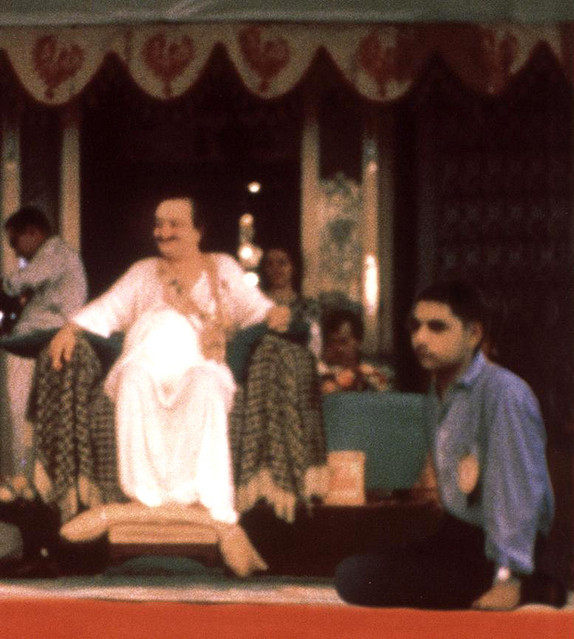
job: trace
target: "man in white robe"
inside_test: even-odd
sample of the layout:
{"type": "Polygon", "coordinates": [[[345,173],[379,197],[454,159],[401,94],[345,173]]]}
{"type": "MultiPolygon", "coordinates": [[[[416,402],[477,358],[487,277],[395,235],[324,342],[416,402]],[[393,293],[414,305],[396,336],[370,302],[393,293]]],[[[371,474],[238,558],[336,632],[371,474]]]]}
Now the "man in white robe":
{"type": "Polygon", "coordinates": [[[126,495],[148,506],[201,503],[215,520],[231,524],[237,523],[227,427],[227,419],[235,391],[233,376],[224,361],[225,341],[233,331],[266,320],[274,330],[286,330],[289,319],[288,309],[274,306],[260,291],[245,282],[242,269],[232,257],[222,254],[206,254],[199,251],[200,231],[194,226],[192,201],[184,198],[164,200],[156,209],[154,236],[160,256],[135,263],[108,291],[79,311],[53,339],[50,348],[53,365],[57,370],[71,357],[77,332],[84,329],[106,337],[118,330],[126,333],[123,353],[106,378],[105,390],[115,402],[120,484],[126,495]]]}

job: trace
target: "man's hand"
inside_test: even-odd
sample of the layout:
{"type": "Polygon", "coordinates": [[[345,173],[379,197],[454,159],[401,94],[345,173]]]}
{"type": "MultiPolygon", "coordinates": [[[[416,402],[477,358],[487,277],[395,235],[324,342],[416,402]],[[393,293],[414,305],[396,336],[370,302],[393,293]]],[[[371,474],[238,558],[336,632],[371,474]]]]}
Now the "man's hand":
{"type": "Polygon", "coordinates": [[[267,314],[266,320],[269,328],[272,330],[279,332],[284,332],[288,329],[291,317],[291,310],[286,306],[276,306],[271,308],[267,314]]]}
{"type": "Polygon", "coordinates": [[[58,331],[49,344],[49,352],[52,362],[52,366],[56,371],[60,371],[65,362],[70,362],[76,342],[76,334],[79,328],[76,324],[68,323],[58,331]]]}

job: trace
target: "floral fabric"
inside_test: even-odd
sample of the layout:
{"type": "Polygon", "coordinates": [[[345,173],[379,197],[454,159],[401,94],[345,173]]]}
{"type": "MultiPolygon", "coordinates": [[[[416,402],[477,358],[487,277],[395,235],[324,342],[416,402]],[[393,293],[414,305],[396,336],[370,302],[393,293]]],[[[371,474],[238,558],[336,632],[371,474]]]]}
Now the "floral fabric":
{"type": "Polygon", "coordinates": [[[321,361],[318,366],[318,370],[320,377],[320,386],[322,394],[327,394],[335,392],[348,391],[360,392],[363,391],[388,391],[393,389],[393,371],[388,367],[365,362],[361,362],[357,367],[330,366],[321,361]]]}

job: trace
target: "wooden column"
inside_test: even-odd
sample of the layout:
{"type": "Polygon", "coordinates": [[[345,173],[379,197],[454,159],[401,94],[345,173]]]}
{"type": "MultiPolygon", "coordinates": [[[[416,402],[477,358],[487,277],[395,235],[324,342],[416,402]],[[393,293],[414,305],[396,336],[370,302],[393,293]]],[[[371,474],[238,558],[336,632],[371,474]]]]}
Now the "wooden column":
{"type": "Polygon", "coordinates": [[[7,218],[19,208],[21,200],[20,159],[20,110],[18,104],[8,103],[4,110],[2,122],[1,178],[1,211],[2,233],[2,271],[6,272],[14,268],[18,262],[8,243],[6,235],[3,231],[3,225],[7,218]]]}
{"type": "Polygon", "coordinates": [[[379,329],[380,283],[379,274],[380,270],[379,249],[379,158],[378,135],[378,122],[375,108],[371,105],[366,105],[365,112],[362,145],[362,195],[363,207],[360,225],[362,256],[362,304],[364,311],[365,334],[363,344],[363,350],[369,354],[376,354],[379,347],[379,329]]]}
{"type": "Polygon", "coordinates": [[[62,141],[60,187],[60,204],[59,233],[71,246],[80,252],[81,244],[81,210],[80,135],[80,122],[78,105],[73,103],[62,110],[61,120],[62,128],[62,141]]]}
{"type": "MultiPolygon", "coordinates": [[[[1,260],[2,274],[11,271],[17,267],[17,259],[8,242],[3,226],[6,219],[20,207],[21,199],[20,158],[20,112],[19,105],[12,103],[7,103],[3,111],[2,122],[2,142],[0,155],[1,203],[0,223],[2,224],[1,260]]],[[[9,475],[13,472],[11,449],[11,435],[12,427],[9,406],[8,391],[11,381],[14,377],[14,359],[6,356],[4,351],[0,355],[0,474],[9,475]]]]}
{"type": "Polygon", "coordinates": [[[361,223],[361,239],[363,254],[363,306],[365,310],[365,336],[364,349],[367,353],[376,354],[381,352],[387,354],[392,352],[394,343],[393,326],[393,278],[394,256],[394,225],[393,126],[392,111],[379,109],[373,105],[367,105],[365,112],[365,123],[363,139],[363,174],[362,178],[363,212],[361,223]]]}
{"type": "Polygon", "coordinates": [[[317,230],[319,226],[320,186],[320,167],[319,163],[320,143],[318,111],[318,99],[317,90],[311,86],[307,92],[304,109],[304,122],[301,149],[301,235],[302,251],[305,269],[303,283],[303,294],[313,297],[317,297],[319,293],[320,244],[317,230]]]}
{"type": "Polygon", "coordinates": [[[394,304],[395,232],[394,224],[395,206],[394,126],[394,115],[392,109],[387,108],[378,111],[379,171],[378,190],[379,198],[378,218],[379,238],[380,300],[379,335],[379,342],[380,350],[386,354],[390,354],[394,349],[395,340],[393,319],[395,311],[394,304]]]}

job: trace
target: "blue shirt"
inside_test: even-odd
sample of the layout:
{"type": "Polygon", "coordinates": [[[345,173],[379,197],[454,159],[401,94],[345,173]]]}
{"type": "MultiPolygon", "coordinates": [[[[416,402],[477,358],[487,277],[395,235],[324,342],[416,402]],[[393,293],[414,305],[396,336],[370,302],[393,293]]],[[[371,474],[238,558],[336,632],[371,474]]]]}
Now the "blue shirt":
{"type": "Polygon", "coordinates": [[[454,516],[481,527],[485,534],[485,553],[487,558],[518,573],[531,574],[534,568],[534,549],[537,532],[548,533],[554,514],[554,500],[546,459],[546,434],[537,400],[527,384],[510,371],[490,362],[479,351],[467,370],[449,389],[441,402],[433,386],[427,397],[427,432],[434,462],[440,496],[445,509],[454,516]],[[471,453],[475,455],[479,463],[479,498],[473,502],[458,488],[457,477],[459,460],[471,453]]]}

